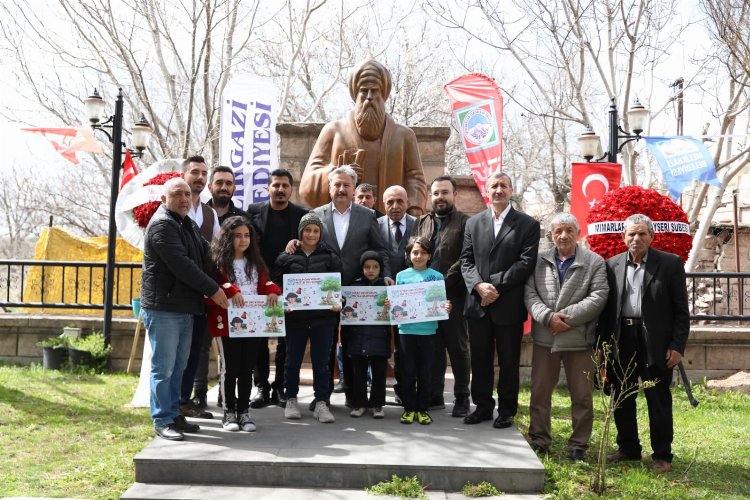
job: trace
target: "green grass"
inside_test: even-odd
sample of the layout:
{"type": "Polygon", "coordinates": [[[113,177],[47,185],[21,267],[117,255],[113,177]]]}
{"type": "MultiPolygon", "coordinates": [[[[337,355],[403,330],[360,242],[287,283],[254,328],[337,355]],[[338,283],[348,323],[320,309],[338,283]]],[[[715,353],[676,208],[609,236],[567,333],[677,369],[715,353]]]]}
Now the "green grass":
{"type": "MultiPolygon", "coordinates": [[[[682,387],[673,387],[674,438],[672,472],[661,476],[650,471],[650,444],[646,403],[642,394],[638,394],[638,424],[645,461],[607,466],[607,497],[616,498],[710,499],[723,498],[748,498],[750,494],[750,447],[747,443],[750,432],[750,397],[741,393],[729,392],[719,395],[702,386],[693,386],[694,392],[700,403],[697,408],[691,407],[682,387]]],[[[540,457],[546,468],[544,493],[554,498],[567,498],[596,497],[588,490],[595,465],[594,459],[600,443],[602,414],[601,407],[597,406],[588,462],[574,463],[567,458],[566,440],[571,433],[569,395],[566,389],[558,388],[553,395],[552,425],[553,445],[548,455],[540,457]]],[[[529,418],[528,413],[529,393],[527,385],[521,392],[519,403],[519,415],[515,423],[524,434],[528,431],[529,418]]],[[[614,423],[612,423],[610,452],[616,450],[614,423]]]]}
{"type": "Polygon", "coordinates": [[[120,374],[94,375],[42,370],[39,366],[29,368],[0,365],[0,488],[0,497],[15,496],[35,496],[93,498],[118,498],[134,480],[133,456],[148,443],[153,434],[147,409],[131,409],[123,407],[131,399],[137,384],[137,376],[120,374]]]}
{"type": "MultiPolygon", "coordinates": [[[[0,365],[0,496],[35,496],[93,498],[118,498],[134,480],[133,457],[151,440],[152,430],[147,409],[126,409],[137,384],[137,376],[120,374],[92,375],[42,370],[38,368],[0,365]]],[[[682,388],[674,388],[675,437],[673,471],[665,475],[654,474],[649,470],[650,460],[608,467],[608,498],[747,498],[750,491],[750,397],[736,393],[714,394],[702,387],[694,387],[700,406],[691,408],[682,388]]],[[[568,390],[558,388],[553,397],[553,445],[549,455],[541,457],[546,469],[544,493],[552,498],[595,497],[588,490],[594,462],[574,463],[566,458],[566,441],[570,431],[568,390]]],[[[529,391],[525,385],[521,392],[516,422],[522,432],[527,432],[529,391]]],[[[639,395],[639,425],[645,456],[650,453],[645,400],[639,395]]],[[[590,451],[592,456],[599,444],[601,411],[598,407],[590,451]]]]}
{"type": "Polygon", "coordinates": [[[365,490],[372,495],[380,495],[397,497],[402,498],[413,498],[422,499],[427,498],[422,486],[416,476],[402,478],[394,474],[390,481],[383,481],[365,490]]]}

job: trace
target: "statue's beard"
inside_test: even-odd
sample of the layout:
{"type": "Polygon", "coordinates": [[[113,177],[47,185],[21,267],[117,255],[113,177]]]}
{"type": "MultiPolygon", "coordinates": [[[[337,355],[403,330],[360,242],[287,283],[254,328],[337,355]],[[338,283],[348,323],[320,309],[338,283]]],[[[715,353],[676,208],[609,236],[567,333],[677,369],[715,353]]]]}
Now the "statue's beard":
{"type": "Polygon", "coordinates": [[[365,139],[370,141],[378,139],[381,135],[385,118],[385,110],[383,106],[371,104],[366,104],[355,110],[355,122],[358,133],[365,139]]]}

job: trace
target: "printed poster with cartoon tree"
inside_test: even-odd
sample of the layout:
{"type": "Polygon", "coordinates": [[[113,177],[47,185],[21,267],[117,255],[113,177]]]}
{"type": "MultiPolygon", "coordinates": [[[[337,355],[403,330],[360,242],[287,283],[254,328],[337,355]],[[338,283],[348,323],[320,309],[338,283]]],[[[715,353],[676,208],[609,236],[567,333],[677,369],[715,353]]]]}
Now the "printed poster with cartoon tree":
{"type": "Polygon", "coordinates": [[[243,295],[245,306],[240,308],[231,305],[228,309],[229,331],[229,336],[233,338],[278,337],[285,337],[285,324],[284,307],[280,302],[273,306],[266,305],[267,295],[243,295]]]}
{"type": "Polygon", "coordinates": [[[308,274],[284,274],[283,279],[283,305],[285,309],[294,311],[309,310],[329,310],[333,306],[341,303],[341,273],[310,273],[308,274]]]}
{"type": "Polygon", "coordinates": [[[354,286],[356,287],[344,286],[341,291],[342,295],[345,300],[341,314],[341,325],[390,325],[390,314],[385,304],[387,297],[386,286],[354,286]]]}
{"type": "Polygon", "coordinates": [[[440,280],[413,284],[395,285],[386,288],[388,297],[390,301],[390,323],[396,325],[448,319],[448,314],[445,308],[447,301],[444,281],[440,280]]]}

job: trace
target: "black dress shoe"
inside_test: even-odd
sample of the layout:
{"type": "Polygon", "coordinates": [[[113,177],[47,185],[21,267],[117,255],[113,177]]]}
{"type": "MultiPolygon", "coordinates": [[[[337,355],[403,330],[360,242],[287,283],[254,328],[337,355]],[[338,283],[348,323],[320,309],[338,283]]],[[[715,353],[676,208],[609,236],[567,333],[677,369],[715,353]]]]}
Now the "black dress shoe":
{"type": "Polygon", "coordinates": [[[206,394],[197,394],[193,397],[192,401],[195,406],[201,409],[203,409],[207,408],[207,399],[206,394]]]}
{"type": "Polygon", "coordinates": [[[499,429],[511,427],[513,424],[513,416],[507,416],[499,415],[493,423],[493,427],[499,429]]]}
{"type": "Polygon", "coordinates": [[[165,439],[175,441],[179,441],[184,439],[184,435],[180,432],[176,430],[174,424],[170,424],[166,426],[155,426],[154,431],[157,436],[165,439]]]}
{"type": "Polygon", "coordinates": [[[586,461],[587,459],[587,454],[585,450],[581,449],[571,449],[569,453],[569,458],[573,461],[586,461]]]}
{"type": "Polygon", "coordinates": [[[607,455],[606,459],[608,463],[615,463],[623,461],[632,461],[641,460],[640,454],[636,456],[627,455],[626,453],[618,449],[617,451],[611,454],[607,455]]]}
{"type": "Polygon", "coordinates": [[[472,413],[466,416],[463,420],[464,424],[478,424],[484,421],[492,420],[492,415],[481,412],[477,410],[472,413]]]}
{"type": "Polygon", "coordinates": [[[259,393],[256,398],[251,401],[250,407],[254,409],[259,409],[268,406],[271,402],[270,394],[270,390],[266,389],[261,389],[259,393]]]}
{"type": "Polygon", "coordinates": [[[189,423],[183,415],[178,415],[174,420],[174,427],[177,431],[185,433],[196,433],[200,431],[200,426],[196,424],[189,423]]]}
{"type": "Polygon", "coordinates": [[[548,454],[549,450],[540,445],[535,443],[531,443],[530,447],[535,453],[540,454],[548,454]]]}
{"type": "Polygon", "coordinates": [[[444,398],[442,397],[435,397],[431,399],[430,404],[430,409],[433,410],[444,409],[446,408],[444,398]]]}
{"type": "Polygon", "coordinates": [[[470,402],[468,397],[459,397],[454,401],[454,405],[451,413],[452,417],[465,417],[468,415],[470,408],[470,402]]]}

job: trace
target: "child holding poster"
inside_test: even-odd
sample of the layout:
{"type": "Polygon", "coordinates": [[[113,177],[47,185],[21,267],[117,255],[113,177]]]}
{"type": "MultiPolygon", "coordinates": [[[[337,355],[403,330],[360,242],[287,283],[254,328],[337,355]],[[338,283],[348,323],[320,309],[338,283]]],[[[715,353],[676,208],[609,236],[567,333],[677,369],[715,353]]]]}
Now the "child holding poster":
{"type": "MultiPolygon", "coordinates": [[[[434,350],[433,338],[438,326],[437,320],[399,325],[399,345],[401,369],[403,385],[401,392],[404,409],[400,421],[404,424],[412,424],[415,418],[420,425],[431,425],[432,419],[429,414],[434,350]]],[[[427,237],[411,237],[406,247],[405,257],[408,268],[398,273],[396,277],[396,285],[444,280],[443,274],[429,267],[433,250],[432,242],[427,237]]],[[[445,308],[449,313],[452,305],[448,301],[445,308]]]]}
{"type": "MultiPolygon", "coordinates": [[[[268,270],[261,256],[256,232],[247,218],[240,216],[229,217],[222,225],[219,236],[211,244],[210,262],[216,279],[234,306],[244,307],[243,295],[268,295],[268,305],[275,305],[281,292],[280,288],[268,279],[268,270]]],[[[232,318],[231,324],[226,310],[209,301],[208,312],[209,331],[212,336],[221,338],[219,344],[220,362],[220,388],[224,413],[222,425],[225,430],[251,432],[257,430],[249,412],[250,396],[252,386],[252,371],[256,362],[259,342],[259,338],[234,338],[228,336],[230,325],[242,322],[241,318],[232,318]]]]}
{"type": "MultiPolygon", "coordinates": [[[[286,318],[286,344],[287,352],[284,377],[284,386],[287,402],[283,416],[288,419],[301,419],[301,413],[298,406],[297,396],[299,391],[300,370],[308,340],[310,341],[310,354],[313,366],[313,385],[315,398],[314,417],[321,423],[331,423],[336,420],[327,405],[331,390],[330,383],[329,356],[337,331],[339,312],[341,308],[340,302],[336,301],[329,310],[294,310],[296,300],[290,300],[287,307],[286,318]]],[[[281,253],[273,266],[274,278],[281,282],[284,274],[294,274],[340,272],[341,268],[340,260],[332,250],[321,241],[323,224],[320,218],[312,211],[302,217],[298,229],[300,244],[293,254],[281,253]]]]}
{"type": "MultiPolygon", "coordinates": [[[[349,414],[353,417],[362,417],[366,412],[368,407],[373,407],[373,417],[377,419],[384,418],[383,406],[385,405],[387,360],[390,355],[390,338],[389,327],[385,325],[362,325],[360,326],[341,326],[342,336],[348,336],[348,350],[347,355],[352,359],[353,375],[352,385],[353,391],[353,408],[349,414]],[[372,371],[371,388],[369,402],[367,396],[367,385],[368,365],[372,371]]],[[[367,251],[362,254],[360,261],[362,276],[353,282],[350,286],[385,286],[385,281],[381,274],[383,264],[380,254],[374,251],[367,251]]],[[[347,304],[344,310],[350,309],[349,314],[356,314],[356,300],[352,304],[347,304]]],[[[386,308],[390,307],[386,300],[386,308]]]]}

